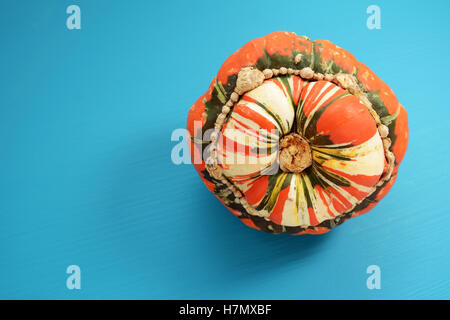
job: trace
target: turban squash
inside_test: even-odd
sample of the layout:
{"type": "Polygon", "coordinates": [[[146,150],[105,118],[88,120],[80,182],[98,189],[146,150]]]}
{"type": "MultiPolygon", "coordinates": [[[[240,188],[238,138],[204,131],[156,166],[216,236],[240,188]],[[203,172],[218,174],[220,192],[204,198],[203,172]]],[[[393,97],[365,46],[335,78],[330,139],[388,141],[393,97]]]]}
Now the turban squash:
{"type": "Polygon", "coordinates": [[[318,234],[327,232],[350,218],[358,216],[372,209],[389,191],[396,179],[399,165],[407,149],[408,137],[407,113],[390,88],[362,63],[357,61],[351,53],[325,40],[313,40],[293,33],[279,31],[251,41],[246,44],[227,59],[212,82],[207,92],[194,103],[189,112],[187,121],[188,141],[192,162],[206,186],[221,202],[247,226],[271,233],[318,234]]]}

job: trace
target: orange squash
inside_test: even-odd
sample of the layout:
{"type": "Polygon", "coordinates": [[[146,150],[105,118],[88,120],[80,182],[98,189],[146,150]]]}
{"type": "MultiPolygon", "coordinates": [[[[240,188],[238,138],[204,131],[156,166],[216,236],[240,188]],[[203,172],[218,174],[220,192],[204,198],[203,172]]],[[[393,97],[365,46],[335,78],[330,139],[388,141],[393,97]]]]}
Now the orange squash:
{"type": "Polygon", "coordinates": [[[224,63],[205,94],[200,97],[190,109],[187,122],[189,148],[194,167],[210,191],[234,214],[248,226],[271,233],[316,234],[324,233],[347,220],[370,210],[386,195],[394,183],[408,143],[408,124],[406,110],[398,101],[391,89],[366,66],[354,58],[352,54],[328,41],[320,40],[313,41],[306,37],[279,31],[251,41],[230,56],[224,63]]]}

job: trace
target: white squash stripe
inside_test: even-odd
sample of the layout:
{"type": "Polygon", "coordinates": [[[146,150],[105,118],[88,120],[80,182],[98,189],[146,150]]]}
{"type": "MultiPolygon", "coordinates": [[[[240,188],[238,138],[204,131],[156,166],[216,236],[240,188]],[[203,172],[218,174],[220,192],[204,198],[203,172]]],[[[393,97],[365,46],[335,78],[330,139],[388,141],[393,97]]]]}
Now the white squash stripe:
{"type": "MultiPolygon", "coordinates": [[[[285,95],[285,94],[276,84],[271,81],[265,81],[262,85],[251,91],[246,94],[249,97],[257,101],[262,104],[275,115],[278,116],[280,122],[282,126],[282,132],[285,133],[289,132],[292,127],[294,119],[294,108],[291,101],[290,97],[285,95]]],[[[257,107],[266,113],[262,107],[257,107]]]]}
{"type": "Polygon", "coordinates": [[[220,163],[222,166],[226,175],[230,177],[245,175],[254,175],[259,173],[263,170],[271,166],[277,158],[277,154],[275,153],[262,157],[258,158],[246,157],[242,155],[236,154],[229,155],[231,154],[222,155],[218,150],[218,156],[225,158],[223,160],[219,158],[220,163]],[[234,155],[234,159],[228,159],[233,157],[234,155]]]}
{"type": "Polygon", "coordinates": [[[282,215],[282,219],[281,224],[287,226],[296,226],[300,225],[300,217],[299,212],[297,206],[297,188],[296,183],[297,175],[294,175],[292,178],[290,183],[288,196],[285,202],[282,215]]]}
{"type": "MultiPolygon", "coordinates": [[[[300,106],[297,110],[296,117],[297,115],[297,119],[298,119],[302,111],[304,115],[306,118],[306,115],[304,109],[304,105],[308,99],[308,98],[313,87],[313,85],[314,84],[310,83],[306,86],[306,92],[304,96],[301,95],[300,99],[302,99],[302,102],[300,106]]],[[[305,132],[306,126],[305,123],[302,129],[303,135],[305,132]]],[[[306,122],[306,119],[305,120],[306,122]]]]}
{"type": "Polygon", "coordinates": [[[238,130],[244,134],[249,135],[253,137],[257,137],[259,135],[258,134],[257,130],[253,127],[248,128],[247,124],[243,124],[241,123],[246,119],[236,113],[236,116],[229,119],[229,120],[225,129],[231,129],[238,130]]]}
{"type": "MultiPolygon", "coordinates": [[[[339,86],[334,86],[331,90],[326,93],[322,98],[315,106],[307,118],[304,126],[303,131],[304,132],[313,118],[317,110],[321,108],[327,100],[333,96],[336,92],[340,90],[339,86]]],[[[324,90],[330,86],[332,84],[328,82],[322,89],[317,97],[319,97],[321,93],[322,94],[324,90]]]]}
{"type": "MultiPolygon", "coordinates": [[[[304,113],[304,105],[306,102],[308,98],[313,86],[311,85],[306,85],[302,90],[302,91],[306,89],[304,96],[302,93],[300,96],[299,105],[296,111],[296,119],[300,119],[300,115],[303,111],[304,116],[306,116],[304,113]]],[[[304,134],[304,128],[303,126],[302,131],[304,134]]]]}
{"type": "Polygon", "coordinates": [[[238,149],[242,147],[239,144],[237,152],[228,151],[223,149],[222,150],[222,146],[218,146],[217,150],[218,160],[220,164],[224,167],[239,166],[251,166],[252,168],[259,167],[261,171],[266,167],[271,165],[275,158],[276,154],[275,152],[258,156],[253,154],[249,154],[244,151],[238,149]]]}
{"type": "MultiPolygon", "coordinates": [[[[293,99],[294,97],[294,90],[295,92],[294,83],[294,78],[293,76],[289,76],[287,79],[289,87],[292,97],[293,99]]],[[[299,81],[298,79],[298,83],[297,86],[300,87],[302,86],[303,79],[302,81],[301,77],[299,81]]],[[[294,110],[295,110],[297,106],[294,105],[294,101],[292,101],[292,103],[294,106],[294,110]]]]}
{"type": "Polygon", "coordinates": [[[372,176],[381,175],[384,169],[384,151],[381,138],[377,132],[369,140],[357,146],[347,148],[335,149],[329,149],[313,146],[312,151],[313,159],[322,166],[323,166],[351,175],[363,175],[372,176]],[[352,161],[345,161],[337,159],[332,155],[348,157],[352,161]],[[319,159],[318,156],[327,158],[327,160],[319,159]],[[325,152],[325,153],[316,152],[315,150],[325,152]]]}
{"type": "MultiPolygon", "coordinates": [[[[244,180],[244,179],[233,178],[229,178],[240,191],[244,193],[248,192],[248,190],[252,187],[252,183],[255,183],[256,181],[259,177],[255,177],[254,179],[248,179],[244,180]]],[[[259,203],[261,200],[262,202],[263,196],[258,203],[254,204],[255,208],[259,203]]]]}
{"type": "Polygon", "coordinates": [[[242,150],[237,150],[237,152],[227,150],[223,150],[221,145],[218,145],[217,151],[218,161],[222,165],[225,175],[231,178],[234,178],[238,176],[249,175],[257,175],[263,170],[271,166],[277,159],[277,154],[275,145],[272,149],[273,153],[258,157],[253,155],[248,154],[244,152],[238,152],[242,150]]]}
{"type": "Polygon", "coordinates": [[[326,220],[334,218],[337,215],[339,215],[339,213],[334,213],[334,216],[330,214],[328,209],[329,205],[323,201],[320,195],[320,194],[315,191],[314,192],[317,210],[315,210],[316,218],[318,221],[320,223],[326,220]]]}
{"type": "MultiPolygon", "coordinates": [[[[218,146],[218,160],[228,168],[227,163],[228,165],[239,164],[260,164],[259,169],[257,172],[271,165],[273,161],[273,156],[269,155],[260,157],[246,153],[244,146],[248,146],[254,149],[267,149],[271,148],[272,153],[276,152],[278,143],[278,135],[275,134],[266,130],[262,130],[258,124],[250,119],[244,117],[237,113],[234,113],[228,122],[222,134],[221,141],[218,146]],[[234,143],[240,147],[235,151],[224,149],[223,143],[234,143]],[[249,139],[244,141],[243,138],[249,139]],[[270,158],[268,160],[263,158],[270,158]]],[[[259,167],[253,165],[251,170],[247,173],[255,173],[254,169],[259,167]]],[[[242,165],[239,171],[242,174],[242,165]]]]}
{"type": "Polygon", "coordinates": [[[314,84],[310,83],[306,86],[306,92],[303,98],[303,101],[307,101],[308,99],[308,97],[313,87],[313,85],[314,84]]]}
{"type": "Polygon", "coordinates": [[[265,129],[260,128],[259,130],[256,130],[252,128],[248,128],[242,124],[242,121],[237,121],[233,118],[229,120],[229,124],[227,128],[238,130],[242,133],[250,136],[258,138],[258,141],[262,142],[260,143],[262,144],[267,144],[272,142],[270,141],[278,141],[279,137],[279,135],[275,132],[271,132],[265,129]]]}
{"type": "Polygon", "coordinates": [[[350,182],[351,186],[352,187],[356,189],[361,192],[368,194],[372,189],[372,187],[368,187],[357,183],[352,180],[346,178],[346,180],[348,180],[350,182]]]}
{"type": "MultiPolygon", "coordinates": [[[[344,177],[341,178],[343,178],[350,183],[350,186],[358,190],[359,191],[364,193],[367,194],[372,190],[372,187],[368,187],[363,185],[361,185],[348,178],[344,177]]],[[[317,176],[319,176],[322,178],[323,176],[318,170],[314,170],[314,174],[317,176]]],[[[336,214],[334,211],[333,214],[336,214]]],[[[326,193],[325,191],[324,196],[326,193]]],[[[324,170],[326,170],[325,168],[324,170]]],[[[343,204],[342,202],[341,204],[343,204]]],[[[334,184],[333,185],[334,187],[334,184]]]]}
{"type": "MultiPolygon", "coordinates": [[[[297,119],[298,119],[302,111],[304,114],[304,105],[307,100],[308,97],[312,88],[312,86],[311,85],[307,85],[303,90],[306,88],[306,92],[304,96],[301,95],[300,97],[301,101],[299,108],[297,110],[296,115],[297,119]]],[[[303,127],[303,131],[304,133],[304,129],[303,127]]]]}
{"type": "Polygon", "coordinates": [[[292,76],[289,76],[287,79],[289,87],[290,87],[290,90],[293,97],[294,89],[294,81],[292,76]]]}
{"type": "MultiPolygon", "coordinates": [[[[251,179],[248,177],[239,178],[238,176],[232,176],[228,177],[235,185],[238,189],[244,193],[246,193],[251,187],[251,183],[254,183],[257,179],[261,177],[260,175],[256,174],[255,174],[254,178],[251,178],[251,179]]],[[[227,176],[226,171],[225,169],[224,172],[225,176],[227,176]]]]}
{"type": "MultiPolygon", "coordinates": [[[[278,122],[266,111],[258,105],[252,102],[246,101],[242,101],[242,100],[238,103],[244,105],[251,110],[256,113],[265,118],[269,121],[275,126],[277,130],[281,132],[282,130],[278,124],[278,122]]],[[[256,130],[260,129],[261,127],[255,122],[248,118],[246,118],[239,114],[233,112],[231,116],[233,118],[235,118],[243,123],[256,130]]]]}
{"type": "MultiPolygon", "coordinates": [[[[262,170],[271,166],[276,159],[276,154],[278,147],[278,136],[265,130],[262,131],[258,134],[252,130],[246,128],[232,118],[227,124],[220,139],[217,150],[218,160],[222,165],[226,174],[230,176],[239,175],[257,174],[262,170]],[[272,150],[271,154],[263,155],[246,153],[245,148],[247,146],[254,150],[268,150],[272,150]],[[236,149],[227,150],[224,144],[237,145],[236,149]]],[[[243,121],[245,119],[236,114],[236,117],[241,117],[243,121]]],[[[250,126],[250,123],[245,124],[250,126]]]]}
{"type": "MultiPolygon", "coordinates": [[[[359,184],[349,178],[345,177],[341,175],[342,179],[343,178],[350,183],[351,186],[359,191],[364,193],[368,193],[372,190],[372,186],[370,186],[370,187],[359,184]]],[[[318,170],[314,170],[314,174],[317,175],[321,175],[319,171],[318,170]]],[[[324,170],[327,170],[327,168],[324,168],[324,170]]],[[[335,173],[333,174],[338,174],[336,173],[335,173]]]]}
{"type": "MultiPolygon", "coordinates": [[[[317,101],[322,94],[331,86],[332,86],[332,83],[330,82],[326,82],[325,84],[319,92],[315,97],[314,101],[312,103],[317,105],[318,102],[317,101]]],[[[313,82],[309,85],[314,86],[318,85],[318,83],[317,82],[313,82]]],[[[320,106],[323,102],[323,98],[325,97],[322,97],[321,102],[319,102],[320,106]]],[[[339,87],[335,86],[335,89],[339,87]]]]}
{"type": "MultiPolygon", "coordinates": [[[[289,91],[285,84],[281,80],[281,79],[277,77],[278,78],[272,78],[273,81],[270,82],[273,82],[271,83],[276,85],[278,90],[280,90],[287,99],[291,102],[290,100],[289,91]],[[281,87],[281,90],[280,88],[278,85],[282,86],[281,87]]],[[[288,82],[289,84],[289,80],[287,78],[288,82]]],[[[291,104],[292,106],[292,103],[291,104]]]]}
{"type": "Polygon", "coordinates": [[[348,146],[347,147],[351,146],[351,144],[350,142],[346,142],[346,143],[337,144],[323,145],[315,145],[311,144],[312,149],[313,148],[316,147],[322,149],[337,149],[348,146]]]}
{"type": "MultiPolygon", "coordinates": [[[[312,203],[312,208],[319,223],[333,217],[328,213],[327,206],[322,200],[319,194],[314,189],[307,175],[301,174],[296,174],[294,179],[292,179],[288,196],[284,207],[281,225],[290,226],[310,225],[309,213],[305,194],[308,193],[312,203]],[[306,190],[304,189],[303,184],[300,179],[302,175],[306,186],[306,190]],[[297,200],[299,203],[299,207],[297,207],[297,200]],[[298,184],[299,188],[296,188],[298,184]]],[[[339,215],[337,211],[333,208],[333,212],[335,215],[339,215]]]]}
{"type": "Polygon", "coordinates": [[[255,147],[263,145],[267,145],[269,143],[269,138],[267,134],[264,134],[264,131],[260,131],[258,132],[252,129],[253,128],[248,128],[231,118],[227,127],[224,131],[221,137],[226,138],[236,137],[238,135],[244,135],[249,137],[253,142],[255,139],[255,143],[251,146],[255,147]]]}
{"type": "Polygon", "coordinates": [[[307,175],[302,176],[304,177],[305,183],[308,189],[310,198],[312,203],[313,210],[317,220],[319,221],[319,223],[325,220],[332,218],[332,217],[328,212],[326,205],[323,203],[321,198],[319,194],[315,191],[309,178],[307,175]]]}
{"type": "Polygon", "coordinates": [[[295,198],[296,212],[288,212],[287,216],[283,211],[283,218],[282,223],[286,223],[291,226],[308,225],[310,224],[309,212],[308,211],[307,201],[305,196],[305,192],[301,178],[300,180],[301,174],[295,174],[295,179],[292,179],[291,186],[293,182],[296,191],[295,198]],[[298,201],[298,206],[296,205],[298,201]]]}
{"type": "MultiPolygon", "coordinates": [[[[324,191],[323,194],[326,203],[325,204],[330,210],[334,216],[331,215],[329,216],[333,218],[339,216],[340,214],[336,209],[334,206],[333,202],[332,202],[330,197],[326,191],[324,191]]],[[[342,202],[341,203],[342,205],[342,202]]]]}
{"type": "MultiPolygon", "coordinates": [[[[250,128],[254,130],[258,130],[260,127],[256,122],[249,118],[243,116],[236,112],[233,112],[230,118],[225,126],[225,128],[229,127],[233,122],[235,123],[239,122],[244,124],[250,128]]],[[[248,107],[247,104],[246,107],[248,107]]]]}
{"type": "MultiPolygon", "coordinates": [[[[359,200],[341,187],[335,184],[319,173],[321,172],[317,172],[317,175],[324,181],[329,185],[335,189],[340,194],[351,204],[356,204],[358,201],[359,200]]],[[[332,193],[331,194],[330,196],[338,201],[344,206],[345,206],[343,202],[332,193]]]]}

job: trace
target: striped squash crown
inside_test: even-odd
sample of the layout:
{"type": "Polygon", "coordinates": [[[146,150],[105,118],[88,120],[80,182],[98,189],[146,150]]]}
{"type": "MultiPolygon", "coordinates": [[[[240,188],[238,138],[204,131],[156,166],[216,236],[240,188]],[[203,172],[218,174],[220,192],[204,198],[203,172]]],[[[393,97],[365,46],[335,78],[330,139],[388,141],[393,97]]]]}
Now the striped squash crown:
{"type": "Polygon", "coordinates": [[[187,124],[189,147],[193,164],[206,186],[234,214],[248,226],[271,233],[318,234],[326,232],[350,218],[361,215],[374,207],[388,192],[396,179],[399,165],[406,151],[408,140],[407,113],[390,88],[366,66],[354,58],[352,54],[328,41],[320,40],[313,41],[306,37],[287,32],[275,32],[264,37],[250,41],[227,59],[211,83],[209,90],[194,103],[189,112],[187,124]]]}

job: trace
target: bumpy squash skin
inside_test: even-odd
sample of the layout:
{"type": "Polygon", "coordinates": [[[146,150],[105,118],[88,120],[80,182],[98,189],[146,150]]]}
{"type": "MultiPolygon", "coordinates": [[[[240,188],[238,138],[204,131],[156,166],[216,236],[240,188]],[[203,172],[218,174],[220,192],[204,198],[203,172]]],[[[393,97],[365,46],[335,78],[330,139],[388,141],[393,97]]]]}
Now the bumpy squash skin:
{"type": "Polygon", "coordinates": [[[193,162],[195,168],[208,189],[234,214],[247,226],[270,233],[309,234],[319,234],[327,232],[348,219],[364,214],[373,208],[389,191],[397,178],[398,168],[405,154],[408,143],[408,120],[406,110],[398,101],[392,90],[372,71],[362,63],[357,61],[353,55],[347,51],[326,40],[319,40],[313,41],[303,36],[298,36],[291,32],[278,31],[257,39],[250,41],[234,53],[224,62],[217,75],[212,81],[207,92],[194,103],[189,112],[187,122],[188,137],[187,138],[192,159],[196,156],[200,157],[201,151],[208,145],[208,141],[201,141],[204,134],[208,129],[212,129],[224,103],[229,99],[236,85],[237,75],[243,67],[253,66],[260,70],[285,68],[301,69],[309,66],[316,72],[327,74],[348,73],[353,75],[357,78],[359,87],[366,92],[370,102],[384,124],[389,127],[389,137],[392,142],[390,149],[395,154],[395,167],[391,178],[349,212],[340,217],[338,221],[334,219],[327,220],[314,227],[289,227],[278,225],[261,217],[249,215],[241,204],[235,202],[234,194],[227,191],[227,187],[217,180],[210,176],[206,169],[204,160],[200,163],[193,162]],[[202,127],[198,132],[194,132],[194,121],[201,121],[202,127]],[[295,57],[299,54],[303,55],[301,60],[296,64],[295,57]]]}

